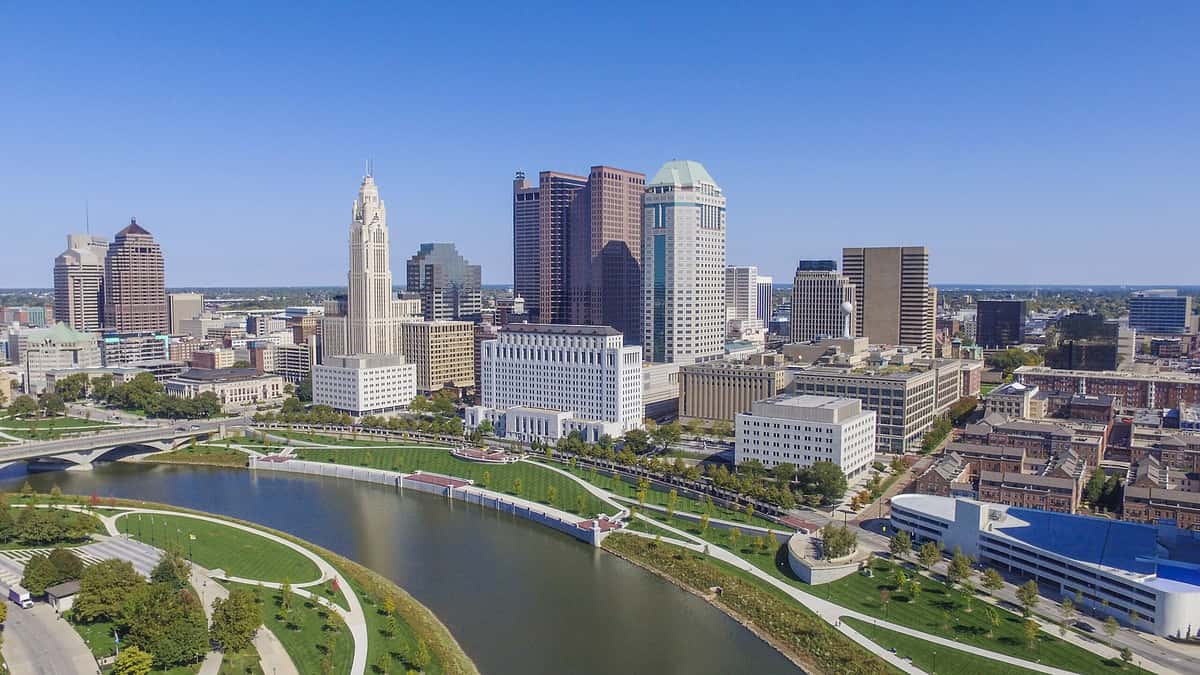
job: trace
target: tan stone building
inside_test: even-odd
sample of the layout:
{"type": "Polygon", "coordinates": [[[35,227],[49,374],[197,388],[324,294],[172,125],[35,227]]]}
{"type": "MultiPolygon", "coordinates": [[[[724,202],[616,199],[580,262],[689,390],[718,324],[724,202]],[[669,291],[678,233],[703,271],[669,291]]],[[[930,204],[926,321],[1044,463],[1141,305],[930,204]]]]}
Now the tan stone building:
{"type": "Polygon", "coordinates": [[[473,388],[476,384],[474,377],[474,326],[471,322],[438,320],[440,321],[411,321],[401,322],[402,352],[407,362],[417,365],[417,392],[428,396],[448,386],[463,390],[473,388]]]}
{"type": "Polygon", "coordinates": [[[934,354],[934,322],[936,295],[929,287],[929,256],[927,247],[876,247],[872,248],[843,248],[842,272],[854,286],[855,298],[855,335],[868,337],[873,344],[900,344],[923,348],[927,354],[934,354]]]}
{"type": "Polygon", "coordinates": [[[785,368],[776,366],[754,365],[724,361],[702,363],[679,367],[679,419],[684,422],[695,420],[706,422],[723,421],[732,423],[737,414],[749,412],[753,402],[773,397],[783,391],[787,383],[787,372],[785,368]]]}
{"type": "Polygon", "coordinates": [[[180,398],[193,398],[204,392],[213,392],[221,401],[223,406],[243,406],[282,399],[284,383],[280,376],[272,374],[259,374],[253,369],[237,369],[229,368],[213,370],[193,368],[166,382],[165,388],[168,395],[180,398]]]}

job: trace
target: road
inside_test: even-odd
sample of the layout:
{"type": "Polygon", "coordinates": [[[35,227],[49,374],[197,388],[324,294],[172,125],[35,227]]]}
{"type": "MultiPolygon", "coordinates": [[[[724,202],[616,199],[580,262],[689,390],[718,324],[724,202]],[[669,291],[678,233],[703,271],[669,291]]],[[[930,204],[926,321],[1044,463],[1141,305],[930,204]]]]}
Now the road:
{"type": "Polygon", "coordinates": [[[12,603],[6,601],[8,612],[4,626],[3,655],[10,671],[14,673],[40,675],[75,675],[99,673],[95,659],[79,634],[64,620],[59,618],[49,604],[37,603],[30,609],[23,609],[12,603]]]}

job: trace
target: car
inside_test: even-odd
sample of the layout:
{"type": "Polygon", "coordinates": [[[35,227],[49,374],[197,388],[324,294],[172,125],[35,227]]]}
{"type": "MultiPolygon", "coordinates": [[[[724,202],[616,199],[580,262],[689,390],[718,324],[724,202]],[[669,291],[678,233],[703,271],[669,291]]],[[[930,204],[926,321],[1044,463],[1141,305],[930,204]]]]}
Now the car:
{"type": "Polygon", "coordinates": [[[196,430],[200,429],[199,425],[192,424],[190,428],[192,429],[190,430],[196,430]]]}
{"type": "Polygon", "coordinates": [[[1095,633],[1095,627],[1088,623],[1083,621],[1077,621],[1072,624],[1075,628],[1088,633],[1095,633]]]}
{"type": "Polygon", "coordinates": [[[186,431],[187,429],[186,427],[182,426],[176,428],[176,431],[186,431]]]}

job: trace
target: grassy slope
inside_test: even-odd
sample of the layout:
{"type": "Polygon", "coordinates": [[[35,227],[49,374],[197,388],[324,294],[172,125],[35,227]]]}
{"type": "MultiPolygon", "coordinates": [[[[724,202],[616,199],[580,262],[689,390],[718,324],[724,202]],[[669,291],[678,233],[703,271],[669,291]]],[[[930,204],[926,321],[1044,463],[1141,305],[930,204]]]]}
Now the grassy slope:
{"type": "MultiPolygon", "coordinates": [[[[292,613],[296,628],[291,628],[275,617],[282,601],[282,593],[276,589],[264,589],[259,596],[259,607],[264,623],[280,641],[302,675],[318,675],[322,673],[321,662],[326,655],[325,649],[328,632],[324,630],[326,610],[312,600],[293,594],[291,600],[292,613]]],[[[334,673],[348,673],[353,655],[353,639],[347,626],[336,615],[332,615],[333,652],[330,658],[334,673]]],[[[242,588],[255,593],[256,586],[226,583],[228,589],[242,588]]]]}
{"type": "Polygon", "coordinates": [[[897,655],[911,659],[914,665],[928,673],[969,673],[973,675],[1033,675],[1038,672],[982,658],[951,649],[940,648],[928,642],[886,629],[876,627],[868,623],[853,619],[843,619],[852,627],[875,642],[886,648],[896,649],[897,655]]]}
{"type": "Polygon", "coordinates": [[[234,467],[244,467],[247,463],[247,454],[238,450],[216,445],[199,444],[194,447],[185,447],[169,452],[151,455],[141,461],[159,463],[193,464],[234,467]]]}

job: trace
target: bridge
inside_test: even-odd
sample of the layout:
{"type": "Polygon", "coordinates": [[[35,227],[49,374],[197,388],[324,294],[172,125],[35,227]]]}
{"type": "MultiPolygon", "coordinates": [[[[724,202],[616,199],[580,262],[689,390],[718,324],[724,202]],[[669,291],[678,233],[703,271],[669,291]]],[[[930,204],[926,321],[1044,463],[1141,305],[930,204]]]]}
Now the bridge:
{"type": "Polygon", "coordinates": [[[183,421],[174,425],[81,435],[49,441],[25,443],[13,446],[0,447],[0,467],[24,460],[33,463],[66,465],[70,468],[91,468],[92,463],[119,448],[130,448],[132,453],[168,450],[192,439],[205,440],[223,435],[227,425],[238,423],[242,420],[220,420],[203,422],[183,421]]]}

